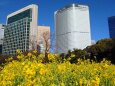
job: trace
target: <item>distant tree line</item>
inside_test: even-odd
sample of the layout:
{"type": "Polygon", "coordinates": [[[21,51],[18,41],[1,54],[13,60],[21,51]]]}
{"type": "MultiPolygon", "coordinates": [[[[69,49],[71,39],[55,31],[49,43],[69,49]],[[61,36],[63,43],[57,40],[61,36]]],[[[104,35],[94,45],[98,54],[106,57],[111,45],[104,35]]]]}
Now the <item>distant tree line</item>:
{"type": "Polygon", "coordinates": [[[61,55],[60,53],[60,58],[65,59],[71,58],[70,62],[72,63],[76,63],[79,58],[82,59],[88,59],[93,60],[97,62],[99,62],[103,60],[104,57],[105,59],[111,61],[111,63],[115,64],[115,38],[112,39],[110,38],[107,39],[103,39],[96,42],[96,44],[89,46],[82,50],[80,49],[73,49],[73,51],[71,51],[69,50],[67,54],[62,53],[61,55]]]}
{"type": "Polygon", "coordinates": [[[94,59],[94,56],[96,56],[98,62],[99,61],[100,62],[103,58],[107,58],[106,59],[111,61],[111,62],[115,64],[115,38],[111,39],[113,38],[108,38],[110,39],[104,39],[97,41],[95,45],[90,46],[83,50],[87,51],[87,53],[91,53],[90,54],[89,58],[92,59],[94,59]]]}
{"type": "MultiPolygon", "coordinates": [[[[93,60],[94,61],[99,62],[103,60],[104,57],[105,59],[111,61],[111,63],[115,64],[115,38],[112,39],[110,38],[107,39],[103,39],[96,42],[96,44],[89,46],[82,50],[80,49],[73,49],[73,51],[69,50],[68,53],[65,54],[65,53],[60,54],[57,60],[59,60],[63,62],[65,59],[70,61],[72,63],[77,63],[78,61],[78,59],[83,59],[81,60],[88,59],[91,61],[93,60]]],[[[18,60],[17,57],[18,56],[11,56],[5,55],[7,56],[0,56],[0,64],[4,63],[7,61],[4,59],[8,59],[9,57],[13,57],[14,60],[18,60]]],[[[45,56],[43,60],[44,62],[48,62],[48,56],[49,52],[44,53],[45,55],[45,56]]],[[[27,55],[28,52],[25,52],[22,54],[27,55]]],[[[39,55],[40,54],[39,52],[35,55],[39,55]]]]}

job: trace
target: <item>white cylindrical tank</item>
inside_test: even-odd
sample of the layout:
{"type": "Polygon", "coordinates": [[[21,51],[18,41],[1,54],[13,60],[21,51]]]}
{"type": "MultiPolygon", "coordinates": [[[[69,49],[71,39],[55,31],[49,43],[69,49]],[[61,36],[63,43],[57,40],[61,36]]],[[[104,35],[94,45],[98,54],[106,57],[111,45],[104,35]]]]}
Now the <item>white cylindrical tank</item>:
{"type": "Polygon", "coordinates": [[[90,28],[89,11],[89,9],[87,5],[80,5],[76,4],[73,4],[69,5],[65,7],[64,8],[57,11],[56,10],[54,17],[55,15],[55,32],[56,48],[56,52],[59,53],[67,53],[68,50],[73,50],[73,48],[83,49],[89,45],[91,45],[91,41],[90,28]]]}

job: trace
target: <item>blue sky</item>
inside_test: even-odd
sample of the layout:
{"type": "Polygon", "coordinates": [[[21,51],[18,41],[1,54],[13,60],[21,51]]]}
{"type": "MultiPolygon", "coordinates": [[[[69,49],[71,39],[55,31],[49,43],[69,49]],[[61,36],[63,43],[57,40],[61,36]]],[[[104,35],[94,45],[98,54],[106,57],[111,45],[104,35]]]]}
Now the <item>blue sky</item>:
{"type": "Polygon", "coordinates": [[[64,7],[66,5],[73,3],[83,4],[87,4],[88,5],[90,9],[89,8],[90,14],[90,19],[91,33],[91,37],[92,39],[97,41],[98,40],[105,38],[109,38],[108,20],[109,15],[110,16],[114,16],[115,14],[115,0],[0,0],[0,23],[5,24],[6,22],[6,16],[11,13],[24,7],[31,4],[37,4],[39,9],[38,10],[38,25],[47,25],[51,27],[51,32],[55,31],[54,30],[54,12],[59,9],[64,7]]]}

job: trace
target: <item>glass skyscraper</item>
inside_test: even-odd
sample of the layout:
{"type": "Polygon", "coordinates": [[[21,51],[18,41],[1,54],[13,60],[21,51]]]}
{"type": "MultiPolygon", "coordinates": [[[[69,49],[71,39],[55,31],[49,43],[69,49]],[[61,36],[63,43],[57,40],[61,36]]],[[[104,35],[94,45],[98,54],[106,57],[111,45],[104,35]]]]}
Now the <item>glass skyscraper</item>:
{"type": "Polygon", "coordinates": [[[108,18],[109,30],[110,38],[115,38],[115,16],[110,17],[108,18]]]}
{"type": "Polygon", "coordinates": [[[4,31],[4,35],[3,50],[3,54],[16,54],[16,50],[19,49],[23,52],[26,51],[30,50],[32,49],[31,45],[33,44],[29,41],[36,42],[37,40],[36,38],[37,34],[37,15],[38,9],[37,5],[31,4],[33,5],[30,5],[15,12],[8,15],[7,18],[7,26],[4,31]]]}

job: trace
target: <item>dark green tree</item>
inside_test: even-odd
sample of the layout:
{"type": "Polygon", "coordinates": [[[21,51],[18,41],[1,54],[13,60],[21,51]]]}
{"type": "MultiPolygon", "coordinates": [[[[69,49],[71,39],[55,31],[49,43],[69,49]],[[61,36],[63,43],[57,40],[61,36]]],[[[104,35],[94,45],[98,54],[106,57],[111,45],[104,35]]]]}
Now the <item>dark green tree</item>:
{"type": "Polygon", "coordinates": [[[115,53],[114,55],[115,51],[114,52],[115,48],[115,39],[107,38],[109,39],[104,39],[97,41],[97,43],[95,45],[89,46],[85,49],[87,52],[88,53],[90,53],[90,59],[93,59],[94,61],[94,56],[98,57],[97,58],[97,61],[101,61],[103,58],[107,58],[105,59],[112,61],[110,62],[115,63],[115,53]]]}

